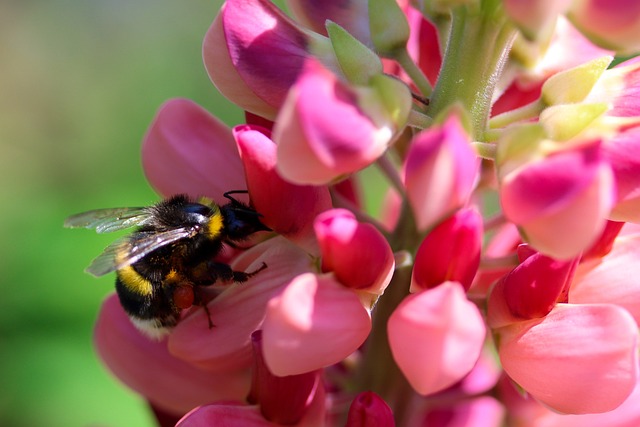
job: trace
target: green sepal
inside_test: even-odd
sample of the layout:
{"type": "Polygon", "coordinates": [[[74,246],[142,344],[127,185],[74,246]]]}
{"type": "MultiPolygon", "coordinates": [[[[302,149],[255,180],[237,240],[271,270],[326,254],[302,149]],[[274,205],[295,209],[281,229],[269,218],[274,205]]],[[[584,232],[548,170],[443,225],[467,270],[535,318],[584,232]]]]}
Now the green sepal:
{"type": "Polygon", "coordinates": [[[366,46],[339,25],[329,20],[326,25],[327,32],[332,43],[335,55],[343,74],[349,82],[358,85],[366,85],[373,76],[383,73],[383,66],[379,57],[366,46]]]}

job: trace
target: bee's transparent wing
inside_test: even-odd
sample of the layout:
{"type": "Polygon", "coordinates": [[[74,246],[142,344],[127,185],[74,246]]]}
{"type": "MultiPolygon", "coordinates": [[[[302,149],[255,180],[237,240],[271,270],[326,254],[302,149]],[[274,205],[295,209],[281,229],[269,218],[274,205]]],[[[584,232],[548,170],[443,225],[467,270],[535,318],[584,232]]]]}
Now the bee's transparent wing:
{"type": "Polygon", "coordinates": [[[97,277],[104,275],[134,263],[155,250],[181,239],[192,237],[198,232],[189,228],[179,228],[161,232],[137,232],[119,239],[114,242],[105,249],[102,254],[95,258],[85,271],[97,277]]]}
{"type": "Polygon", "coordinates": [[[71,216],[65,220],[64,226],[68,228],[77,228],[79,227],[91,229],[95,229],[97,233],[107,233],[145,224],[150,218],[150,213],[147,208],[139,207],[127,207],[123,208],[110,208],[93,210],[71,216]]]}

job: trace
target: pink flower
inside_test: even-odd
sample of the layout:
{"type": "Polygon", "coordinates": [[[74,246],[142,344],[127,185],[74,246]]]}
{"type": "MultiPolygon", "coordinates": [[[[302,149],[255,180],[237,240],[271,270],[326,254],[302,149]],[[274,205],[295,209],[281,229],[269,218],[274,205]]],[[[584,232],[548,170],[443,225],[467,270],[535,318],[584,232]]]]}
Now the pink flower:
{"type": "Polygon", "coordinates": [[[557,152],[540,161],[533,162],[502,176],[500,189],[501,203],[506,217],[520,227],[523,237],[536,249],[548,255],[563,259],[568,259],[576,256],[594,242],[603,229],[615,198],[615,186],[610,165],[604,157],[599,142],[593,142],[568,150],[557,152]]]}
{"type": "MultiPolygon", "coordinates": [[[[284,100],[290,87],[296,80],[302,70],[305,58],[314,56],[314,52],[321,56],[323,51],[327,51],[328,39],[305,30],[290,19],[267,0],[228,0],[225,4],[206,35],[203,46],[203,55],[206,68],[213,82],[223,95],[246,110],[269,119],[273,119],[284,100]]],[[[324,57],[325,63],[331,64],[333,59],[329,54],[324,57]]]]}
{"type": "Polygon", "coordinates": [[[566,0],[559,1],[555,0],[538,0],[534,1],[512,0],[507,0],[504,2],[506,11],[523,32],[529,38],[535,38],[548,32],[548,29],[554,25],[557,18],[560,13],[564,13],[570,5],[570,1],[566,0]]]}
{"type": "Polygon", "coordinates": [[[432,289],[425,290],[405,298],[396,309],[390,318],[388,324],[389,342],[395,361],[413,388],[422,395],[426,395],[438,392],[456,383],[469,373],[479,358],[485,336],[485,328],[480,311],[474,304],[467,300],[462,286],[455,282],[446,282],[432,289]]]}
{"type": "Polygon", "coordinates": [[[273,137],[278,146],[278,171],[286,180],[300,184],[322,185],[340,179],[369,165],[384,153],[397,131],[405,123],[410,99],[409,92],[401,85],[394,81],[397,86],[399,101],[404,104],[405,116],[393,117],[393,110],[385,111],[389,107],[381,91],[385,87],[355,88],[346,85],[327,69],[316,62],[309,60],[300,78],[292,89],[277,119],[273,137]]]}
{"type": "Polygon", "coordinates": [[[416,218],[417,227],[421,230],[428,229],[467,203],[478,177],[479,159],[469,145],[469,137],[462,128],[456,116],[448,119],[442,127],[435,127],[416,136],[407,155],[404,167],[404,182],[407,190],[407,194],[416,218]]]}

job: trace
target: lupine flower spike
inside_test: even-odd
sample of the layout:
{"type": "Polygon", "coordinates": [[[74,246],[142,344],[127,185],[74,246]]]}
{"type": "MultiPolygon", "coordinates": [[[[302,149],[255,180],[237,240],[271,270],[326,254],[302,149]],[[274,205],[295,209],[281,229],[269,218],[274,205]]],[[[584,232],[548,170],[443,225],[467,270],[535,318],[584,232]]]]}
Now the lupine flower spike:
{"type": "MultiPolygon", "coordinates": [[[[290,14],[268,0],[226,0],[204,34],[203,64],[217,90],[246,113],[247,122],[231,128],[191,101],[173,98],[160,107],[142,142],[142,166],[151,186],[164,198],[180,193],[224,203],[231,190],[242,213],[253,211],[263,230],[228,246],[200,264],[205,283],[188,284],[200,291],[192,307],[179,312],[177,324],[164,339],[152,341],[133,326],[113,295],[104,300],[93,335],[99,356],[115,376],[149,402],[162,426],[473,427],[640,426],[638,327],[640,314],[640,202],[640,59],[640,8],[637,1],[403,0],[286,1],[290,14]],[[220,263],[238,272],[260,271],[240,283],[205,274],[220,263]]],[[[158,260],[169,251],[157,251],[147,258],[158,260]]]]}

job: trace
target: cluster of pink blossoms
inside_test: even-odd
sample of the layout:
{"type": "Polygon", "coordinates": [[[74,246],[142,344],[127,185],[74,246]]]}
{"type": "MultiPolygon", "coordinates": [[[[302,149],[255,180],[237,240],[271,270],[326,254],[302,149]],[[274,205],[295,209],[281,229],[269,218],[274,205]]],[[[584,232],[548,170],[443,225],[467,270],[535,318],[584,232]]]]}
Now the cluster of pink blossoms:
{"type": "Polygon", "coordinates": [[[150,341],[133,327],[113,295],[104,302],[94,335],[100,356],[115,375],[150,402],[163,426],[336,426],[359,427],[640,426],[640,387],[638,383],[638,326],[640,310],[640,230],[632,224],[640,222],[640,61],[632,59],[611,67],[613,55],[640,52],[640,3],[633,0],[530,0],[287,0],[296,22],[267,0],[227,0],[204,38],[204,64],[216,88],[247,112],[247,124],[230,129],[189,100],[173,99],[161,107],[143,142],[142,157],[147,178],[162,196],[184,193],[220,200],[224,191],[248,189],[250,202],[273,231],[245,250],[231,249],[223,255],[235,270],[253,271],[264,262],[269,267],[245,283],[225,286],[208,305],[215,328],[209,329],[205,310],[194,306],[164,341],[150,341]],[[363,194],[386,192],[381,212],[376,217],[363,209],[363,194]],[[371,189],[362,170],[379,169],[389,184],[371,189]]]}

